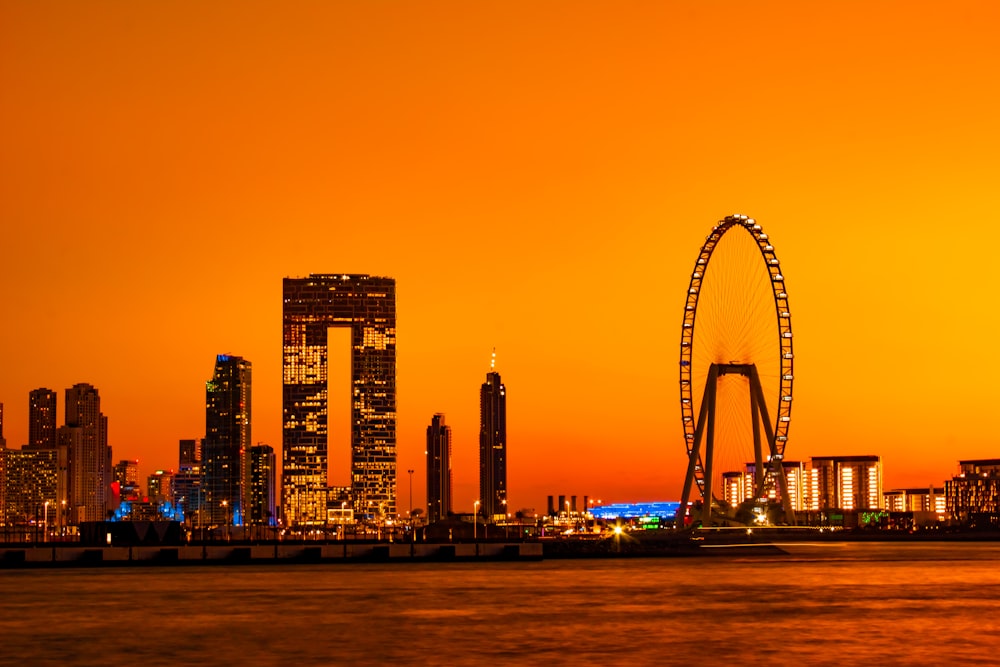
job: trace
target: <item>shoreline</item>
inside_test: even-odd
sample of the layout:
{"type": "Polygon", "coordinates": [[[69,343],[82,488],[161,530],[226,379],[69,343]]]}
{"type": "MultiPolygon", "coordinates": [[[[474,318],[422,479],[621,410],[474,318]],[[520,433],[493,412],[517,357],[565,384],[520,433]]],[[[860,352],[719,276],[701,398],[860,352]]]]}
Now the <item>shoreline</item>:
{"type": "MultiPolygon", "coordinates": [[[[1000,531],[927,532],[920,534],[759,530],[749,533],[704,531],[694,534],[627,534],[618,539],[547,539],[518,542],[463,542],[447,543],[419,542],[405,543],[336,541],[326,542],[214,543],[174,545],[83,545],[76,543],[0,544],[0,569],[139,567],[152,566],[328,564],[375,563],[450,563],[535,562],[544,560],[666,558],[769,557],[872,557],[873,549],[843,549],[863,545],[879,545],[875,550],[911,546],[938,547],[937,551],[963,545],[993,545],[1000,552],[1000,531]]],[[[922,555],[915,551],[910,557],[922,555]]]]}

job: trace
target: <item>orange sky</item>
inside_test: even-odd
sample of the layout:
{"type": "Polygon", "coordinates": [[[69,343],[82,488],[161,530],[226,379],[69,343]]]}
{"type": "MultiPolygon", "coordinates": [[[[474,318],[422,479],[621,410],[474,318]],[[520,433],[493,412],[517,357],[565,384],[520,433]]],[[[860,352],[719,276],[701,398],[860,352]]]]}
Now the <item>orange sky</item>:
{"type": "MultiPolygon", "coordinates": [[[[1000,457],[1000,415],[991,361],[1000,322],[996,306],[1000,145],[996,2],[289,3],[4,2],[0,7],[0,389],[10,447],[26,441],[27,391],[44,385],[62,391],[80,381],[100,390],[115,459],[139,457],[142,471],[176,466],[177,440],[204,434],[204,387],[218,352],[238,353],[254,362],[254,439],[280,446],[280,278],[318,272],[372,273],[397,279],[400,509],[407,508],[405,469],[414,468],[414,505],[423,505],[424,430],[434,412],[445,412],[454,432],[455,510],[470,509],[478,493],[478,392],[494,345],[507,389],[511,504],[544,510],[545,494],[576,494],[617,501],[678,498],[685,462],[677,387],[677,357],[685,290],[698,249],[715,220],[738,211],[754,216],[771,235],[786,277],[796,337],[795,403],[787,456],[881,453],[886,487],[935,485],[954,472],[957,458],[1000,457]]],[[[347,483],[347,431],[334,432],[335,482],[347,483]]]]}

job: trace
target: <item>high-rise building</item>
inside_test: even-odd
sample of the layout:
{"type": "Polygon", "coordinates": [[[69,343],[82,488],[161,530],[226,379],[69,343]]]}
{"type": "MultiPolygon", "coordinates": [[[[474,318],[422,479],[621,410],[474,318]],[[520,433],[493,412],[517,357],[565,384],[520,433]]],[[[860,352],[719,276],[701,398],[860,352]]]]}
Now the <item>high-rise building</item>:
{"type": "Polygon", "coordinates": [[[276,479],[275,456],[272,446],[260,443],[250,448],[250,502],[246,516],[248,525],[276,525],[276,479]]]}
{"type": "Polygon", "coordinates": [[[426,436],[427,496],[427,517],[429,522],[441,521],[452,513],[452,479],[451,456],[452,439],[450,426],[445,424],[445,414],[438,413],[433,416],[431,424],[427,428],[426,436]]]}
{"type": "Polygon", "coordinates": [[[194,520],[201,505],[202,498],[201,483],[201,441],[197,439],[180,439],[179,444],[179,468],[173,479],[175,501],[184,519],[190,521],[194,520]]]}
{"type": "Polygon", "coordinates": [[[355,512],[378,518],[396,513],[396,328],[395,281],[389,277],[313,274],[306,278],[285,278],[283,282],[283,436],[282,511],[289,525],[326,524],[327,518],[329,464],[328,451],[328,328],[349,327],[351,331],[351,499],[355,512]]]}
{"type": "Polygon", "coordinates": [[[57,395],[55,391],[45,388],[39,388],[29,392],[29,437],[27,447],[31,449],[56,449],[56,419],[57,395]]]}
{"type": "Polygon", "coordinates": [[[4,437],[3,431],[4,423],[4,408],[3,403],[0,403],[0,449],[6,448],[6,441],[4,437]]]}
{"type": "Polygon", "coordinates": [[[501,515],[506,516],[507,485],[506,418],[506,392],[499,373],[491,370],[486,377],[486,382],[482,384],[480,396],[480,498],[481,506],[480,511],[487,521],[492,521],[501,515]]]}
{"type": "Polygon", "coordinates": [[[251,362],[237,356],[217,355],[213,379],[206,383],[206,431],[202,447],[202,488],[205,525],[243,525],[243,509],[248,505],[246,495],[249,491],[249,450],[251,439],[251,362]]]}
{"type": "Polygon", "coordinates": [[[56,449],[33,449],[23,448],[19,450],[7,450],[3,452],[5,499],[3,520],[7,526],[26,525],[33,521],[45,522],[53,529],[60,525],[66,525],[62,504],[58,495],[58,470],[56,449]]]}
{"type": "Polygon", "coordinates": [[[57,430],[57,445],[59,449],[60,473],[64,480],[65,495],[72,523],[104,520],[111,505],[111,449],[108,445],[107,418],[100,410],[100,399],[97,389],[87,383],[79,383],[65,391],[65,425],[57,430]]]}

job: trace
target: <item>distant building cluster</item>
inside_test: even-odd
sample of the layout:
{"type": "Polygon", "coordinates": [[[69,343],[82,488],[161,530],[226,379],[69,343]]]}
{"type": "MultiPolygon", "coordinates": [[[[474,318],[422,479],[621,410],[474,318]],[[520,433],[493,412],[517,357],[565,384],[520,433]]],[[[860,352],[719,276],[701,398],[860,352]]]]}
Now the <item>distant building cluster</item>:
{"type": "MultiPolygon", "coordinates": [[[[219,354],[205,389],[205,432],[199,437],[179,440],[177,467],[153,471],[141,487],[136,459],[112,463],[106,418],[101,412],[98,391],[89,384],[79,384],[65,391],[65,425],[56,428],[56,392],[42,388],[29,394],[29,442],[19,449],[8,449],[3,438],[3,407],[0,403],[0,518],[5,526],[43,526],[46,532],[70,533],[87,521],[176,519],[195,529],[276,526],[306,531],[357,522],[388,524],[397,514],[396,421],[396,337],[395,280],[359,274],[313,274],[305,278],[286,278],[283,282],[282,409],[281,485],[276,482],[277,461],[273,448],[252,440],[252,363],[236,355],[219,354]],[[328,329],[333,327],[349,328],[351,343],[351,483],[345,487],[331,486],[328,446],[328,329]]],[[[506,388],[492,364],[480,391],[480,498],[471,510],[488,524],[507,519],[506,388]]],[[[441,522],[454,514],[452,494],[451,430],[439,412],[427,429],[427,520],[441,522]]]]}
{"type": "MultiPolygon", "coordinates": [[[[359,274],[316,274],[283,280],[282,409],[281,485],[274,448],[252,440],[252,363],[237,355],[217,354],[212,375],[205,385],[205,431],[198,437],[179,440],[177,468],[155,470],[140,487],[138,460],[112,461],[107,418],[102,412],[98,389],[83,382],[64,390],[63,424],[57,425],[57,392],[47,388],[32,389],[28,397],[28,442],[17,449],[8,447],[3,434],[5,411],[0,402],[0,523],[8,535],[41,527],[48,534],[69,535],[83,523],[107,520],[178,520],[200,530],[281,526],[302,532],[359,523],[388,525],[397,516],[395,280],[359,274]],[[351,484],[343,487],[329,485],[328,418],[328,330],[335,326],[351,330],[351,484]]],[[[747,463],[743,469],[723,473],[720,496],[729,510],[786,502],[802,523],[823,523],[847,515],[908,513],[932,521],[946,520],[967,525],[1000,525],[1000,459],[959,461],[959,473],[941,486],[884,490],[881,457],[867,456],[815,456],[807,461],[780,461],[785,479],[779,484],[771,464],[747,463]]],[[[479,496],[468,512],[455,512],[452,490],[452,432],[443,413],[436,413],[426,429],[426,522],[445,523],[457,515],[471,516],[474,524],[510,524],[507,471],[506,388],[495,366],[495,354],[480,389],[479,496]]],[[[586,495],[580,508],[576,496],[550,496],[546,522],[584,525],[597,519],[648,517],[660,520],[677,511],[678,503],[595,505],[586,495]]],[[[520,523],[527,515],[515,512],[520,523]]],[[[410,506],[412,522],[412,469],[410,506]]]]}

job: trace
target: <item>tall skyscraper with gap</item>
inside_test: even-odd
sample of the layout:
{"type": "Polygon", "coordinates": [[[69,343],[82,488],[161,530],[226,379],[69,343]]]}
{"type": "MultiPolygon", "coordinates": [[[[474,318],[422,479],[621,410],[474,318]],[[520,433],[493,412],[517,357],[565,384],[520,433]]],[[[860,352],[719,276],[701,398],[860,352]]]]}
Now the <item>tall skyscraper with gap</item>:
{"type": "Polygon", "coordinates": [[[251,362],[237,356],[217,355],[213,378],[206,383],[206,432],[202,444],[202,504],[204,525],[242,525],[250,488],[249,451],[251,440],[251,362]]]}
{"type": "Polygon", "coordinates": [[[429,522],[435,522],[448,517],[452,512],[452,483],[451,450],[452,443],[451,428],[445,424],[445,414],[438,413],[433,416],[431,424],[427,428],[426,440],[427,492],[427,516],[429,522]]]}
{"type": "Polygon", "coordinates": [[[487,521],[493,521],[506,514],[507,484],[506,415],[506,390],[499,373],[495,371],[491,369],[481,387],[480,400],[480,511],[487,521]]]}
{"type": "Polygon", "coordinates": [[[345,327],[351,330],[351,500],[355,514],[379,520],[396,513],[396,327],[395,282],[392,278],[355,274],[313,274],[306,278],[285,278],[283,282],[283,436],[282,511],[289,526],[326,524],[328,506],[334,493],[329,486],[328,427],[328,328],[345,327]]]}

